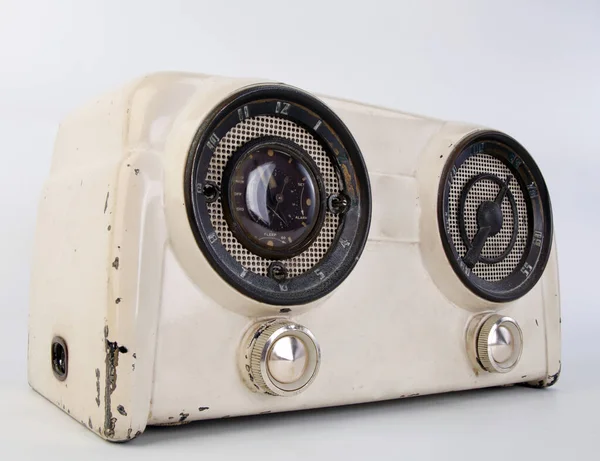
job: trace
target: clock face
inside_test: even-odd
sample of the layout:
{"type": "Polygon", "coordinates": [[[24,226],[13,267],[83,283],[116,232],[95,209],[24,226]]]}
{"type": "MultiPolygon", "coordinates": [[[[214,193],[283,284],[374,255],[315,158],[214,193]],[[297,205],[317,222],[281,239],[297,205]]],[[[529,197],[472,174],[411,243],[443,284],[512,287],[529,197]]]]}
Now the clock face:
{"type": "Polygon", "coordinates": [[[452,266],[467,287],[482,297],[497,302],[514,300],[528,292],[535,284],[543,272],[549,255],[552,238],[551,208],[545,183],[534,161],[523,147],[510,138],[496,133],[484,133],[458,147],[452,155],[442,180],[440,200],[440,223],[443,244],[452,266]]]}
{"type": "Polygon", "coordinates": [[[266,137],[245,145],[232,157],[223,177],[225,192],[223,200],[225,217],[236,238],[250,251],[268,259],[281,259],[293,257],[301,253],[313,242],[320,231],[323,219],[325,193],[321,181],[317,179],[318,171],[310,157],[301,147],[286,139],[274,137],[266,137]]]}

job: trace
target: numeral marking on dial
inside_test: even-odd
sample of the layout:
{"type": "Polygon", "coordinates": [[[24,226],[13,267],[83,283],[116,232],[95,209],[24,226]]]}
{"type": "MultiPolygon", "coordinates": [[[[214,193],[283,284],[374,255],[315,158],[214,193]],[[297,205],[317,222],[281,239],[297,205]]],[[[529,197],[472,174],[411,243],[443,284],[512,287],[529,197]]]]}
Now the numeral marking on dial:
{"type": "Polygon", "coordinates": [[[520,272],[524,274],[528,278],[531,273],[533,268],[529,263],[525,263],[521,269],[520,268],[520,272]]]}
{"type": "Polygon", "coordinates": [[[288,290],[288,288],[286,284],[279,284],[279,288],[281,292],[287,292],[288,290]]]}
{"type": "Polygon", "coordinates": [[[471,268],[470,268],[466,265],[462,259],[459,259],[458,262],[460,268],[465,274],[468,278],[471,274],[471,268]]]}
{"type": "Polygon", "coordinates": [[[208,140],[207,145],[210,149],[214,151],[219,142],[220,138],[214,133],[212,133],[208,140]]]}
{"type": "Polygon", "coordinates": [[[285,102],[277,101],[275,111],[277,114],[288,115],[289,115],[288,111],[289,113],[290,104],[285,102]]]}
{"type": "Polygon", "coordinates": [[[531,184],[527,185],[527,189],[530,197],[533,198],[537,197],[539,194],[536,184],[532,182],[531,184]]]}
{"type": "Polygon", "coordinates": [[[237,111],[240,123],[246,119],[249,118],[249,111],[248,106],[243,106],[243,107],[238,109],[237,111]]]}
{"type": "Polygon", "coordinates": [[[320,269],[316,269],[314,272],[319,278],[320,280],[324,280],[325,279],[325,275],[320,269]]]}
{"type": "Polygon", "coordinates": [[[450,171],[449,175],[448,184],[451,185],[453,181],[455,176],[457,173],[457,169],[456,165],[453,165],[450,171]]]}
{"type": "Polygon", "coordinates": [[[541,247],[543,242],[543,233],[540,231],[536,231],[533,233],[533,237],[532,244],[536,246],[541,247]]]}
{"type": "Polygon", "coordinates": [[[197,183],[196,186],[196,193],[201,194],[203,191],[203,187],[202,183],[197,183]]]}
{"type": "Polygon", "coordinates": [[[520,168],[518,167],[522,164],[522,160],[516,154],[511,152],[510,154],[509,152],[509,159],[510,163],[516,168],[520,168]]]}
{"type": "Polygon", "coordinates": [[[214,244],[218,239],[217,233],[213,232],[212,233],[208,235],[208,239],[210,244],[214,244]]]}
{"type": "Polygon", "coordinates": [[[314,129],[315,131],[321,126],[322,122],[321,120],[318,120],[316,124],[314,125],[314,129]]]}
{"type": "Polygon", "coordinates": [[[340,242],[339,242],[342,247],[342,248],[346,249],[347,248],[351,245],[350,241],[349,241],[345,239],[340,239],[340,242]]]}

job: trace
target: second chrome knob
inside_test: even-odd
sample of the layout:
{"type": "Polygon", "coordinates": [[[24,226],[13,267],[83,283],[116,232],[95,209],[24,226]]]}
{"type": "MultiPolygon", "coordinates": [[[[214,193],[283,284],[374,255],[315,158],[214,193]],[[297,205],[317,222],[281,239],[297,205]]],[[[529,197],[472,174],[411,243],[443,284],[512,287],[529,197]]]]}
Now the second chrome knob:
{"type": "Polygon", "coordinates": [[[509,317],[494,314],[488,316],[483,322],[480,327],[477,335],[476,346],[477,355],[479,362],[484,369],[489,372],[494,372],[505,373],[513,369],[519,361],[522,352],[523,346],[522,332],[516,321],[509,317]]]}
{"type": "Polygon", "coordinates": [[[257,390],[271,395],[286,396],[294,395],[305,390],[316,377],[320,363],[320,349],[314,336],[307,328],[289,321],[279,319],[267,322],[253,329],[247,337],[243,358],[245,379],[251,386],[257,390]]]}

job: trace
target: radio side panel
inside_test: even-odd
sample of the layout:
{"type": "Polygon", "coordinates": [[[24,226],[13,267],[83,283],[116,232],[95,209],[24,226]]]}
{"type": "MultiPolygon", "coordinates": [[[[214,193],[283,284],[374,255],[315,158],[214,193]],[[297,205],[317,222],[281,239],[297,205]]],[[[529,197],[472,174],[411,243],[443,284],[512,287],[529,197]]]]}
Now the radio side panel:
{"type": "Polygon", "coordinates": [[[31,387],[78,421],[107,440],[121,441],[133,438],[143,431],[150,416],[150,402],[154,368],[154,356],[166,235],[163,200],[164,190],[164,147],[154,143],[170,127],[165,117],[177,118],[181,109],[209,78],[203,75],[178,73],[158,73],[141,78],[118,90],[98,98],[65,119],[58,132],[50,175],[44,187],[38,210],[29,313],[28,379],[31,387]],[[57,379],[53,373],[51,348],[56,337],[64,340],[68,356],[68,369],[64,380],[57,379]]]}
{"type": "Polygon", "coordinates": [[[50,176],[43,189],[39,205],[33,262],[29,316],[28,375],[30,386],[91,430],[104,434],[106,430],[105,423],[104,377],[106,366],[105,333],[108,299],[108,286],[113,268],[109,250],[113,238],[114,212],[117,195],[117,179],[122,156],[125,115],[119,108],[124,104],[122,90],[97,100],[68,118],[61,124],[57,138],[50,176]],[[65,381],[59,381],[53,374],[51,348],[55,336],[65,340],[68,357],[68,369],[65,381]]]}

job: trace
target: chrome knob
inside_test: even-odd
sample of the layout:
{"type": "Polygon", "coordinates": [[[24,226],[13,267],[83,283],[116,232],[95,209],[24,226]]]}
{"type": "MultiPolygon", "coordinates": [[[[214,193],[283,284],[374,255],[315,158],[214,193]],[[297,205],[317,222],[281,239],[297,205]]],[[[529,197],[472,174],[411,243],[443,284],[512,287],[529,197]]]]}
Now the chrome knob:
{"type": "Polygon", "coordinates": [[[513,369],[519,361],[522,351],[523,345],[522,332],[516,321],[511,318],[493,314],[486,318],[479,329],[476,346],[478,359],[482,367],[489,372],[497,372],[504,373],[513,369]]]}
{"type": "Polygon", "coordinates": [[[245,359],[246,363],[244,368],[249,382],[258,390],[271,395],[287,396],[294,395],[305,390],[316,377],[320,363],[320,349],[313,334],[306,328],[286,320],[275,320],[266,323],[253,330],[245,359]]]}
{"type": "Polygon", "coordinates": [[[275,342],[268,354],[267,361],[267,369],[271,377],[282,383],[289,384],[293,383],[301,379],[302,375],[305,373],[308,362],[308,356],[307,348],[304,342],[296,336],[285,336],[275,342]]]}

